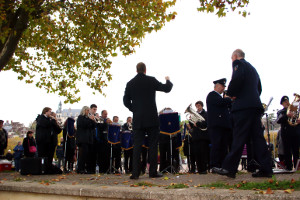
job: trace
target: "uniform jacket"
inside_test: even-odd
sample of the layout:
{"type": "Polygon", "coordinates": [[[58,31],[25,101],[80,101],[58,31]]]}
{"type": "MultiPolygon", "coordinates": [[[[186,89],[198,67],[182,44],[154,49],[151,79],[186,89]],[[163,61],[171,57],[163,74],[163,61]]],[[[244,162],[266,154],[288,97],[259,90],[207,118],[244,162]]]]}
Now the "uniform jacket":
{"type": "Polygon", "coordinates": [[[159,126],[159,121],[155,99],[156,95],[156,91],[170,92],[173,85],[168,79],[165,84],[160,83],[158,80],[153,77],[146,75],[142,73],[138,73],[136,76],[127,83],[123,100],[124,105],[133,113],[133,129],[137,129],[156,126],[159,126]]]}
{"type": "Polygon", "coordinates": [[[208,94],[206,101],[207,107],[207,113],[208,117],[207,118],[208,128],[215,127],[232,128],[230,118],[229,111],[229,107],[231,104],[231,99],[229,98],[223,98],[215,91],[213,91],[208,94]]]}
{"type": "Polygon", "coordinates": [[[95,129],[96,123],[92,120],[86,116],[80,115],[79,115],[77,119],[77,126],[76,139],[76,143],[79,144],[92,144],[93,142],[93,130],[95,129]]]}
{"type": "Polygon", "coordinates": [[[45,117],[42,113],[42,115],[38,115],[38,116],[36,119],[37,124],[36,127],[36,140],[38,144],[47,143],[53,143],[53,139],[52,135],[53,133],[53,129],[56,125],[56,121],[53,119],[45,117]]]}
{"type": "Polygon", "coordinates": [[[260,99],[260,95],[262,91],[261,82],[258,74],[255,68],[248,62],[244,59],[239,60],[235,60],[233,63],[233,71],[231,80],[228,87],[228,95],[236,98],[232,105],[232,112],[243,110],[251,108],[256,108],[260,111],[263,112],[262,104],[260,99]]]}
{"type": "Polygon", "coordinates": [[[290,126],[288,122],[287,109],[285,108],[282,109],[277,112],[277,123],[281,125],[281,134],[284,135],[288,133],[291,134],[296,134],[297,128],[296,130],[297,126],[293,127],[295,126],[290,126]]]}

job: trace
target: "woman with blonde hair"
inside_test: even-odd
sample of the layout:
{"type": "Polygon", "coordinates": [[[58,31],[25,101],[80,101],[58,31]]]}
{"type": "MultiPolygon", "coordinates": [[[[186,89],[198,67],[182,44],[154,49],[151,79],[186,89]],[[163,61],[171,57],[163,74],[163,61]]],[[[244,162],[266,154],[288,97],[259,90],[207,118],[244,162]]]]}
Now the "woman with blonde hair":
{"type": "Polygon", "coordinates": [[[77,169],[77,173],[82,173],[80,174],[87,173],[94,173],[96,172],[86,171],[86,169],[91,169],[91,160],[90,158],[92,145],[93,143],[93,131],[91,130],[95,129],[96,124],[95,121],[93,114],[89,116],[89,111],[90,111],[89,107],[85,106],[84,106],[81,111],[79,117],[78,115],[77,124],[77,128],[76,141],[78,148],[79,146],[78,162],[77,169]]]}

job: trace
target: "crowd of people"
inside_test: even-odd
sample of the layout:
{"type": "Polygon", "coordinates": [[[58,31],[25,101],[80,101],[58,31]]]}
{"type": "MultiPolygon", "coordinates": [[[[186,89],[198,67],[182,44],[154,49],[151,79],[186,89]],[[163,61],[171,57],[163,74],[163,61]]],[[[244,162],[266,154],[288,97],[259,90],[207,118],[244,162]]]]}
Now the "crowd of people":
{"type": "MultiPolygon", "coordinates": [[[[146,65],[142,62],[137,64],[137,75],[127,83],[123,99],[124,105],[133,113],[133,117],[128,117],[126,123],[121,126],[118,116],[113,116],[112,120],[108,118],[107,110],[103,110],[98,114],[96,104],[83,107],[76,121],[70,117],[60,126],[55,114],[49,107],[45,107],[42,112],[36,119],[36,141],[33,136],[33,132],[29,131],[26,138],[14,148],[16,171],[20,169],[20,160],[24,153],[24,157],[43,157],[47,159],[47,173],[58,173],[58,169],[52,165],[55,149],[60,169],[62,167],[65,172],[73,171],[76,162],[76,172],[82,174],[107,173],[120,173],[124,170],[126,174],[131,174],[130,179],[138,179],[141,173],[146,173],[147,162],[149,166],[149,177],[154,178],[163,176],[161,172],[180,172],[180,153],[174,137],[160,133],[160,125],[155,99],[155,91],[171,92],[173,85],[168,77],[166,77],[166,84],[161,83],[153,77],[146,75],[146,65]],[[57,135],[63,130],[63,137],[61,141],[61,145],[57,146],[57,135]],[[124,168],[121,163],[122,151],[124,156],[124,168]],[[158,148],[160,156],[160,165],[158,169],[158,148]]],[[[195,102],[196,111],[187,110],[192,115],[190,120],[183,129],[185,134],[183,149],[188,161],[188,169],[190,173],[206,174],[210,172],[235,178],[242,154],[246,149],[248,163],[247,170],[253,173],[252,177],[271,177],[273,173],[270,146],[264,138],[264,127],[261,121],[265,111],[260,99],[262,89],[259,75],[253,66],[245,60],[245,54],[242,50],[238,49],[232,53],[232,77],[227,90],[225,90],[227,80],[223,78],[213,82],[214,88],[207,96],[206,100],[207,112],[204,108],[203,101],[195,102]]],[[[299,156],[300,120],[296,119],[293,125],[288,122],[295,114],[287,112],[290,103],[288,96],[283,96],[280,103],[284,108],[278,112],[277,123],[282,126],[278,136],[281,142],[280,161],[286,166],[286,170],[291,170],[296,167],[299,156]]],[[[2,155],[7,145],[7,133],[2,127],[4,122],[0,120],[0,154],[2,155]]],[[[173,113],[172,109],[168,108],[159,113],[173,113]]]]}

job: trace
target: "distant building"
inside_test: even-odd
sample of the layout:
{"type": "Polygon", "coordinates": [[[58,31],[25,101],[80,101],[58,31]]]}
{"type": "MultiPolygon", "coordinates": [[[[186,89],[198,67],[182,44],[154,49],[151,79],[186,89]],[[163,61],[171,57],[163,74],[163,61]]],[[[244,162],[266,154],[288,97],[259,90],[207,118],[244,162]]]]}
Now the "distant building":
{"type": "Polygon", "coordinates": [[[21,137],[24,137],[26,135],[27,131],[31,130],[30,129],[30,128],[23,126],[25,125],[19,122],[12,122],[14,121],[9,122],[8,119],[3,125],[3,127],[6,131],[7,129],[8,135],[10,138],[15,136],[18,135],[21,137]]]}
{"type": "Polygon", "coordinates": [[[71,117],[75,119],[75,121],[76,121],[80,113],[81,109],[70,109],[72,108],[66,109],[62,109],[62,103],[60,102],[58,106],[58,110],[56,111],[56,115],[59,122],[63,124],[69,116],[70,117],[71,117]]]}

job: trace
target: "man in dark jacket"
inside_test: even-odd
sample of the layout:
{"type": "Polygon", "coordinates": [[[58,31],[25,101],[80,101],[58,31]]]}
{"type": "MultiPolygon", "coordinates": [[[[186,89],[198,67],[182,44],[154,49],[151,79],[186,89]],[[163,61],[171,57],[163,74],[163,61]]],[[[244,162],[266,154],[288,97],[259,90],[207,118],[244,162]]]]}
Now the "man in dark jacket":
{"type": "Polygon", "coordinates": [[[39,157],[43,157],[47,158],[46,163],[47,167],[46,171],[49,172],[52,170],[52,161],[55,149],[56,148],[53,148],[55,142],[56,142],[57,145],[57,141],[54,142],[53,138],[57,138],[57,134],[59,127],[57,127],[57,123],[55,119],[51,114],[52,114],[52,109],[48,107],[45,107],[42,112],[42,114],[37,116],[36,121],[37,122],[36,129],[36,139],[38,155],[39,157]]]}
{"type": "Polygon", "coordinates": [[[206,100],[208,120],[207,119],[208,126],[208,130],[210,137],[211,141],[210,162],[210,167],[216,167],[220,168],[222,165],[222,163],[229,150],[229,140],[231,137],[231,127],[232,129],[229,113],[229,108],[231,104],[231,100],[228,96],[224,98],[221,96],[225,89],[226,85],[226,79],[225,78],[218,80],[214,81],[214,90],[209,93],[206,100]]]}
{"type": "Polygon", "coordinates": [[[3,125],[4,121],[2,120],[0,120],[0,159],[2,155],[3,157],[4,155],[4,151],[7,147],[8,141],[8,136],[7,132],[3,127],[3,125]]]}
{"type": "Polygon", "coordinates": [[[253,177],[272,177],[271,155],[267,147],[266,141],[263,135],[263,129],[261,121],[261,117],[264,111],[260,98],[260,95],[262,90],[259,76],[255,68],[248,62],[244,58],[245,54],[242,50],[238,49],[232,53],[232,62],[233,71],[231,80],[228,89],[228,95],[234,99],[231,112],[233,121],[233,139],[231,151],[226,157],[221,168],[213,168],[213,171],[219,174],[229,176],[227,177],[235,178],[242,153],[244,145],[249,139],[252,140],[254,156],[257,160],[260,166],[260,170],[252,174],[253,177]]]}
{"type": "Polygon", "coordinates": [[[163,175],[157,172],[157,158],[158,152],[157,148],[159,132],[159,121],[155,99],[156,91],[170,92],[172,88],[173,84],[170,82],[169,77],[166,77],[166,84],[162,84],[154,78],[146,75],[146,65],[141,62],[137,64],[137,75],[127,83],[123,100],[124,104],[133,114],[134,145],[133,156],[133,169],[131,179],[138,179],[140,174],[141,167],[140,158],[142,146],[146,132],[149,140],[149,160],[150,162],[149,177],[160,177],[163,175]]]}

